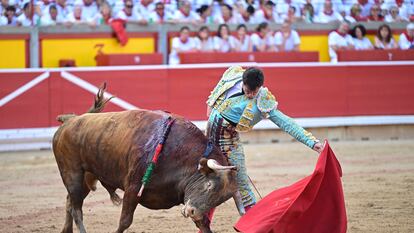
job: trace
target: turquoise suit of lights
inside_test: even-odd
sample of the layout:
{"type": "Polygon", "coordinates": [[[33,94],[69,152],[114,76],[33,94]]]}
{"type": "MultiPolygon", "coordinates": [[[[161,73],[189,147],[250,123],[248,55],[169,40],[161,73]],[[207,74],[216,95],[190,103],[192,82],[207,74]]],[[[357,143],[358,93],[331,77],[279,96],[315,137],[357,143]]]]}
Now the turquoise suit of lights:
{"type": "Polygon", "coordinates": [[[256,198],[250,186],[245,165],[245,158],[243,148],[241,144],[238,132],[246,132],[251,130],[253,126],[263,119],[269,119],[281,129],[289,134],[297,140],[312,148],[318,141],[312,134],[305,130],[290,118],[277,109],[277,101],[267,88],[261,87],[257,95],[251,100],[244,95],[240,95],[226,99],[226,92],[242,80],[242,75],[245,70],[238,66],[234,66],[225,71],[221,79],[210,95],[207,101],[207,105],[212,108],[207,127],[207,136],[214,141],[214,142],[229,159],[230,163],[238,167],[237,181],[242,200],[245,207],[256,204],[256,198]]]}

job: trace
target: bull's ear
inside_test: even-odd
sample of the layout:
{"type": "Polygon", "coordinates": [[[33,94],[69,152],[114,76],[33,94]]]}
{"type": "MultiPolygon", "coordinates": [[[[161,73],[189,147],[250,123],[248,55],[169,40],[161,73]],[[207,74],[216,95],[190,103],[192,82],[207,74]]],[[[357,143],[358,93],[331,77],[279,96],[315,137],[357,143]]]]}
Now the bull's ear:
{"type": "Polygon", "coordinates": [[[207,174],[211,173],[215,171],[213,170],[212,169],[208,167],[207,162],[208,160],[205,158],[201,158],[199,162],[198,169],[203,175],[209,175],[207,174]]]}

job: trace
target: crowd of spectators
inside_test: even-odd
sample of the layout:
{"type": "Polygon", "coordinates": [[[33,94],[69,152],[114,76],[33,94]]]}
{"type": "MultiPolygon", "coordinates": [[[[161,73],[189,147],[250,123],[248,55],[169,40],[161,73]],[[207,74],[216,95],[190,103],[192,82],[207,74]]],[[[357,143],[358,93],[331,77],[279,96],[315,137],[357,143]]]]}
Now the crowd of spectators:
{"type": "Polygon", "coordinates": [[[391,28],[386,24],[381,25],[378,29],[376,34],[374,38],[374,44],[366,37],[366,29],[362,24],[358,24],[349,31],[349,25],[346,23],[341,23],[337,30],[330,33],[328,37],[329,53],[332,62],[337,62],[337,50],[362,50],[385,49],[400,49],[405,50],[410,49],[414,49],[414,23],[409,23],[406,28],[406,31],[400,34],[398,42],[393,38],[393,34],[391,28]]]}
{"type": "Polygon", "coordinates": [[[0,9],[0,25],[25,26],[45,26],[59,24],[88,24],[93,26],[107,23],[114,19],[122,19],[132,23],[144,24],[159,23],[224,24],[242,24],[279,23],[288,22],[326,23],[334,21],[340,21],[352,23],[370,21],[398,22],[409,21],[414,21],[414,0],[174,0],[57,0],[1,0],[0,9]]]}
{"type": "MultiPolygon", "coordinates": [[[[169,60],[169,64],[179,64],[179,58],[178,54],[184,52],[217,52],[221,53],[232,52],[270,52],[299,51],[301,40],[297,31],[291,28],[291,23],[287,21],[281,25],[280,30],[273,32],[266,22],[259,24],[254,33],[249,34],[245,25],[243,24],[238,25],[235,32],[231,33],[227,24],[220,24],[216,33],[211,33],[207,26],[201,26],[196,36],[192,37],[188,26],[182,27],[178,36],[172,39],[172,45],[169,60]]],[[[340,24],[337,30],[330,32],[328,38],[329,54],[332,62],[337,62],[337,50],[362,50],[385,49],[414,49],[414,23],[409,23],[404,32],[400,34],[398,42],[393,38],[393,34],[389,25],[383,24],[379,27],[372,43],[366,36],[366,28],[361,24],[357,24],[351,30],[348,23],[344,22],[340,24]]]]}
{"type": "Polygon", "coordinates": [[[243,24],[238,25],[235,34],[231,33],[228,24],[220,24],[214,37],[206,26],[202,26],[195,37],[190,37],[190,30],[188,26],[182,27],[180,31],[179,36],[172,39],[172,45],[169,62],[171,64],[179,64],[179,58],[178,53],[183,52],[217,52],[221,53],[232,52],[266,52],[289,51],[299,51],[300,39],[298,32],[292,29],[290,23],[286,22],[282,24],[281,30],[274,33],[269,28],[268,23],[264,22],[258,25],[255,33],[249,34],[245,25],[243,24]]]}

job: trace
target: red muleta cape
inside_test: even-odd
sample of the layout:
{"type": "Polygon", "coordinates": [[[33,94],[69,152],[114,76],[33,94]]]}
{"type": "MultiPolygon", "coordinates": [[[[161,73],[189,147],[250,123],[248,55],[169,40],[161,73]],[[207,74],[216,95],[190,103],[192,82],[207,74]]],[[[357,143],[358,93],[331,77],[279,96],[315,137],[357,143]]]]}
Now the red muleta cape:
{"type": "Polygon", "coordinates": [[[297,182],[290,186],[275,190],[260,201],[243,216],[239,219],[234,228],[238,231],[245,233],[345,233],[347,229],[347,220],[342,185],[341,181],[342,173],[341,167],[327,141],[320,155],[313,174],[297,182]]]}

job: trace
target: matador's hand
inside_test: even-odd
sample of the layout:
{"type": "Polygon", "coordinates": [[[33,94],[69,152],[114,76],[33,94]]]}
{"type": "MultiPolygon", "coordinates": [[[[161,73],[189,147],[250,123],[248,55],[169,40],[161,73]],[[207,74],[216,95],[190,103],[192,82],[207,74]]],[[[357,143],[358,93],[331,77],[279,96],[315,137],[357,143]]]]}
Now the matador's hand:
{"type": "Polygon", "coordinates": [[[319,142],[318,142],[313,146],[313,150],[318,151],[316,152],[321,153],[324,147],[324,145],[319,142]]]}

